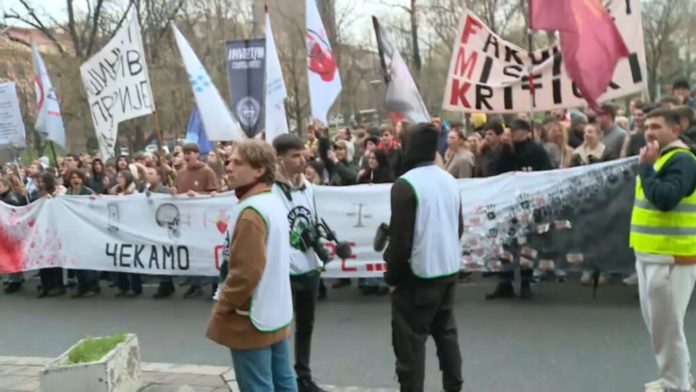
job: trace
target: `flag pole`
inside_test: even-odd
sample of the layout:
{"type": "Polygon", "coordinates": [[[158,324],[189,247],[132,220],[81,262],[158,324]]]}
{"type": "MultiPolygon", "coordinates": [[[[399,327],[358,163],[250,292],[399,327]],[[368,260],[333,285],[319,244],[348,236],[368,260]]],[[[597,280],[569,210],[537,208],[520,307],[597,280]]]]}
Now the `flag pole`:
{"type": "Polygon", "coordinates": [[[55,149],[55,147],[53,141],[49,141],[49,145],[52,153],[56,169],[60,168],[57,160],[57,155],[55,149]]]}
{"type": "Polygon", "coordinates": [[[534,118],[536,103],[536,96],[534,83],[533,66],[532,54],[533,50],[533,31],[528,24],[527,32],[528,54],[529,59],[528,72],[528,84],[530,95],[530,125],[532,129],[532,136],[534,133],[534,118]]]}
{"type": "Polygon", "coordinates": [[[157,141],[159,159],[156,166],[160,167],[164,158],[163,151],[163,140],[157,109],[153,113],[153,125],[155,129],[157,141]]]}

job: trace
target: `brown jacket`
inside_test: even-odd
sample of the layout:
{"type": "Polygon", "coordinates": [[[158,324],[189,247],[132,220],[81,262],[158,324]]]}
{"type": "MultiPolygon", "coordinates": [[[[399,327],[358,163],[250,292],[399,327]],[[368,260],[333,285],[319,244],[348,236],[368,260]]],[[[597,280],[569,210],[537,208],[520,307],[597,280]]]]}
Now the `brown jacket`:
{"type": "Polygon", "coordinates": [[[474,167],[474,156],[469,150],[462,148],[448,159],[445,165],[444,169],[457,179],[473,177],[474,167]]]}
{"type": "Polygon", "coordinates": [[[187,164],[185,168],[178,173],[175,182],[175,186],[179,194],[185,193],[192,190],[198,193],[209,193],[218,190],[217,177],[214,171],[203,162],[198,161],[190,164],[187,164]]]}
{"type": "MultiPolygon", "coordinates": [[[[219,301],[214,305],[211,313],[206,336],[217,343],[231,349],[242,350],[266,348],[288,337],[290,333],[290,328],[286,327],[273,332],[262,332],[254,327],[248,316],[238,314],[236,310],[248,311],[253,293],[261,279],[266,263],[266,240],[267,230],[264,220],[258,213],[251,209],[245,209],[237,220],[232,236],[230,250],[229,271],[221,289],[219,301]]],[[[264,192],[270,192],[270,186],[260,183],[250,190],[242,199],[264,192]]]]}

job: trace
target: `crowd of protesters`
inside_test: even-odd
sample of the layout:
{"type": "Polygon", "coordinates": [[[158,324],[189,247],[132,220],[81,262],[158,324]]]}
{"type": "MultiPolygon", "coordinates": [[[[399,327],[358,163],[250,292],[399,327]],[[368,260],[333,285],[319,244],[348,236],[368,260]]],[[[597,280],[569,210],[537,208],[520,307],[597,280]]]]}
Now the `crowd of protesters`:
{"type": "MultiPolygon", "coordinates": [[[[473,115],[468,127],[462,123],[448,124],[438,117],[431,119],[434,126],[440,130],[437,164],[456,178],[489,177],[513,171],[537,171],[586,165],[637,155],[646,144],[643,125],[645,115],[656,108],[669,108],[679,113],[685,138],[696,139],[695,100],[689,96],[689,84],[685,79],[673,82],[672,95],[650,104],[638,98],[631,100],[628,112],[609,104],[603,105],[599,114],[588,108],[584,110],[571,109],[551,112],[541,121],[530,122],[528,115],[523,113],[512,117],[497,115],[473,115]]],[[[202,157],[196,144],[188,144],[174,147],[172,154],[160,159],[157,153],[136,153],[131,159],[126,154],[105,162],[90,154],[68,154],[58,159],[57,167],[46,157],[40,158],[27,167],[6,164],[0,179],[0,201],[15,206],[25,205],[43,197],[56,197],[62,195],[109,195],[124,196],[143,192],[181,194],[192,196],[228,191],[225,163],[234,150],[234,143],[223,143],[214,151],[202,157]]],[[[409,124],[399,121],[395,126],[343,128],[331,137],[327,128],[311,125],[306,129],[305,150],[305,177],[311,184],[335,186],[390,183],[403,174],[401,143],[403,132],[409,124]]],[[[91,296],[100,292],[100,280],[108,279],[111,285],[118,288],[118,296],[138,296],[142,294],[142,277],[138,274],[111,274],[92,271],[68,271],[68,286],[76,286],[75,297],[91,296]]],[[[40,269],[39,298],[65,294],[64,271],[59,268],[40,269]]],[[[211,283],[215,291],[215,282],[201,277],[192,277],[181,284],[189,287],[183,297],[190,298],[202,295],[205,284],[211,283]]],[[[501,282],[489,298],[512,296],[511,271],[501,272],[501,282]]],[[[361,279],[359,285],[364,294],[386,294],[387,290],[379,280],[361,279]]],[[[176,290],[172,277],[162,277],[154,298],[170,297],[176,290]]],[[[5,292],[12,293],[19,290],[24,282],[24,274],[13,274],[5,282],[5,292]]],[[[532,271],[523,269],[521,295],[529,296],[532,271]]],[[[334,289],[350,285],[350,279],[342,279],[333,284],[334,289]]],[[[326,287],[321,286],[320,297],[326,297],[326,287]]],[[[589,283],[589,274],[582,277],[583,283],[589,283]]]]}

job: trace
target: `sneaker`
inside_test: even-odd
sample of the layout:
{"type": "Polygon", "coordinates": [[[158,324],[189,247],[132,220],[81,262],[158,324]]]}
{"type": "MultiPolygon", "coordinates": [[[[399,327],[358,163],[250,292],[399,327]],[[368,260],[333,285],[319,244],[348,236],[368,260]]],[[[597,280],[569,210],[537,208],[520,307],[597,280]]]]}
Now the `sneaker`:
{"type": "Polygon", "coordinates": [[[4,292],[7,294],[11,294],[16,292],[20,290],[22,286],[22,283],[18,282],[9,282],[4,288],[4,292]]]}
{"type": "Polygon", "coordinates": [[[183,298],[188,299],[196,297],[202,295],[203,293],[202,289],[199,287],[194,286],[190,286],[189,290],[184,294],[183,298]]]}
{"type": "Polygon", "coordinates": [[[332,285],[333,290],[334,289],[338,289],[350,286],[351,284],[351,280],[347,278],[342,278],[340,279],[332,285]]]}
{"type": "Polygon", "coordinates": [[[585,285],[588,286],[592,284],[592,272],[588,270],[586,270],[582,272],[582,274],[580,280],[581,285],[585,285]]]}
{"type": "Polygon", "coordinates": [[[502,299],[515,298],[514,288],[510,282],[499,282],[496,288],[493,292],[486,295],[485,298],[487,300],[502,299]]]}
{"type": "Polygon", "coordinates": [[[298,392],[327,392],[327,391],[319,387],[313,380],[304,378],[298,378],[297,380],[298,388],[298,392]]]}
{"type": "Polygon", "coordinates": [[[159,299],[172,297],[170,296],[175,292],[172,290],[158,290],[153,296],[154,299],[159,299]]]}
{"type": "Polygon", "coordinates": [[[638,274],[634,273],[628,277],[624,279],[623,278],[623,283],[628,286],[634,286],[638,285],[638,280],[637,275],[638,274]]]}

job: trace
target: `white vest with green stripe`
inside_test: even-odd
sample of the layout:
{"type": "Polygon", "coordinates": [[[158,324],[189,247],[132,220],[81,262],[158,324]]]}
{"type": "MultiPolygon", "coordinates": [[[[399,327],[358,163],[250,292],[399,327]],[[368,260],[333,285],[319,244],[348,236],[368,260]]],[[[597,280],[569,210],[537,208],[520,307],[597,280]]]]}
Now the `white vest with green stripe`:
{"type": "Polygon", "coordinates": [[[459,239],[459,215],[461,211],[460,191],[456,181],[450,174],[433,164],[412,169],[400,177],[408,183],[412,188],[417,200],[416,213],[412,251],[410,261],[411,269],[415,276],[424,279],[431,279],[449,276],[458,273],[461,267],[461,247],[459,239]]]}
{"type": "MultiPolygon", "coordinates": [[[[636,182],[635,200],[631,220],[630,245],[635,251],[642,253],[681,256],[696,256],[696,192],[682,199],[676,207],[669,211],[662,211],[658,209],[645,197],[640,178],[638,175],[636,182]]],[[[659,173],[671,158],[676,154],[688,154],[691,158],[696,159],[693,153],[686,149],[676,148],[659,157],[654,165],[654,170],[659,173]]]]}
{"type": "MultiPolygon", "coordinates": [[[[241,201],[235,205],[230,215],[230,222],[236,222],[243,211],[247,209],[253,209],[262,217],[266,226],[267,235],[266,240],[266,261],[264,270],[260,280],[252,295],[251,303],[249,312],[237,310],[240,315],[248,315],[255,328],[263,332],[272,332],[289,325],[293,318],[292,297],[289,276],[290,243],[285,209],[278,197],[270,192],[254,195],[241,201]]],[[[234,268],[231,264],[230,269],[234,268]]]]}

